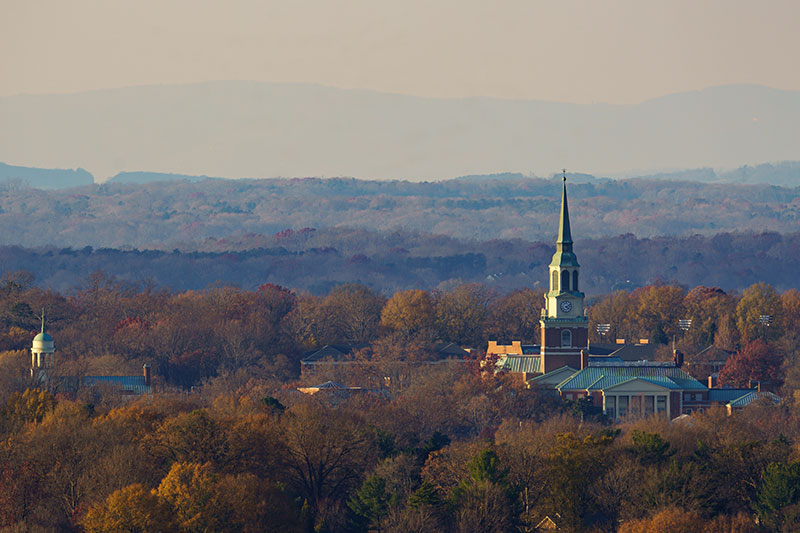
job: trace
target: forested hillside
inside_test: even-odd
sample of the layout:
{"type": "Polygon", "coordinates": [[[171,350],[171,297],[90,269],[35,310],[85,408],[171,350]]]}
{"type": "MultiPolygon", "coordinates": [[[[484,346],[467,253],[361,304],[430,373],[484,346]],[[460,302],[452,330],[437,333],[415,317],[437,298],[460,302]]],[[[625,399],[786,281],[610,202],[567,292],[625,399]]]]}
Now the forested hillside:
{"type": "MultiPolygon", "coordinates": [[[[336,285],[359,280],[384,293],[406,288],[427,289],[474,281],[486,282],[503,291],[540,285],[553,250],[561,181],[510,175],[468,177],[436,183],[387,182],[337,179],[175,181],[143,184],[108,184],[50,192],[7,184],[0,191],[0,266],[6,271],[29,270],[40,285],[66,291],[92,271],[103,270],[122,279],[177,289],[202,289],[222,282],[251,289],[268,282],[323,294],[336,285]]],[[[795,259],[800,252],[800,188],[652,180],[604,180],[576,175],[569,186],[572,227],[577,251],[585,273],[584,289],[590,294],[639,286],[656,280],[739,289],[761,280],[783,289],[792,287],[800,272],[795,259]]]]}
{"type": "Polygon", "coordinates": [[[480,363],[487,338],[535,340],[542,294],[528,289],[501,296],[482,285],[462,285],[446,291],[402,291],[388,298],[359,284],[340,287],[321,297],[298,293],[270,284],[251,291],[221,288],[200,292],[174,292],[135,287],[94,273],[66,296],[34,287],[25,273],[8,273],[0,281],[0,528],[22,531],[298,531],[476,531],[529,531],[549,515],[563,530],[638,533],[653,531],[764,532],[798,530],[800,494],[790,488],[800,483],[798,387],[800,383],[800,292],[756,284],[737,296],[712,287],[653,286],[610,294],[589,307],[591,340],[598,340],[595,323],[612,323],[611,335],[662,342],[675,333],[688,360],[710,341],[734,353],[720,372],[720,381],[741,387],[756,379],[783,395],[783,403],[757,402],[729,417],[722,408],[671,423],[660,416],[611,421],[591,401],[563,401],[480,363]],[[139,400],[123,397],[115,388],[80,385],[82,375],[139,375],[143,362],[152,365],[155,394],[139,400]],[[44,383],[31,380],[29,346],[44,307],[56,347],[56,366],[44,383]],[[299,377],[300,358],[324,342],[367,345],[330,369],[299,377]],[[437,339],[479,348],[473,355],[455,362],[431,364],[437,339]],[[364,389],[305,395],[299,389],[332,379],[364,389]],[[678,331],[677,318],[692,318],[689,332],[678,331]],[[769,327],[758,318],[767,312],[774,317],[769,327]]]}
{"type": "MultiPolygon", "coordinates": [[[[516,238],[546,242],[554,238],[560,197],[560,180],[506,175],[425,183],[368,181],[351,179],[229,180],[211,179],[196,183],[184,181],[143,184],[107,184],[47,192],[13,185],[0,186],[0,243],[30,246],[53,245],[64,247],[133,247],[171,250],[176,247],[194,250],[201,240],[236,237],[250,233],[270,235],[289,228],[360,228],[386,232],[405,231],[420,232],[481,241],[516,238]]],[[[617,180],[588,178],[582,183],[569,181],[570,211],[574,235],[578,240],[631,233],[639,237],[703,234],[738,231],[800,232],[800,187],[718,184],[646,179],[617,180]]],[[[313,241],[315,247],[331,243],[313,241]]]]}
{"type": "MultiPolygon", "coordinates": [[[[81,284],[89,272],[103,271],[122,280],[176,290],[203,289],[224,284],[251,289],[268,282],[321,294],[342,283],[360,282],[386,294],[406,288],[447,288],[465,282],[482,282],[502,292],[520,288],[537,288],[546,283],[547,266],[554,251],[554,243],[517,240],[466,241],[412,232],[374,232],[358,229],[288,229],[271,236],[248,235],[235,238],[206,240],[196,245],[201,251],[42,247],[33,249],[14,246],[0,246],[0,268],[4,271],[26,270],[32,272],[38,285],[64,291],[81,284]]],[[[584,274],[581,288],[590,296],[618,289],[631,289],[651,282],[670,281],[688,286],[707,285],[737,290],[763,280],[781,289],[795,287],[799,276],[800,234],[770,233],[724,233],[713,236],[639,238],[629,235],[578,241],[575,246],[584,274]]]]}

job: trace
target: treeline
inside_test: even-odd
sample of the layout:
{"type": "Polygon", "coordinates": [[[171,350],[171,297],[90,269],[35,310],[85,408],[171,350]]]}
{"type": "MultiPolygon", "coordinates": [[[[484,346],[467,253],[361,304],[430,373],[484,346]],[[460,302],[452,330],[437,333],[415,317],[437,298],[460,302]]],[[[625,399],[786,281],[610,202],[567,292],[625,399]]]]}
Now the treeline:
{"type": "MultiPolygon", "coordinates": [[[[139,374],[143,364],[150,364],[158,385],[185,389],[200,385],[236,388],[245,385],[252,375],[277,387],[296,380],[303,356],[329,343],[353,346],[353,358],[363,362],[432,361],[442,358],[436,348],[446,342],[483,352],[489,340],[538,344],[543,292],[527,289],[503,293],[483,284],[461,284],[445,290],[404,290],[387,297],[359,283],[342,285],[321,296],[266,283],[252,292],[226,286],[202,291],[175,292],[127,284],[97,271],[66,295],[34,287],[29,272],[7,273],[0,281],[0,361],[6,368],[0,378],[5,381],[4,394],[30,386],[25,353],[40,326],[39,313],[44,308],[48,330],[54,336],[62,375],[139,374]]],[[[745,387],[750,379],[766,382],[777,392],[786,381],[785,396],[800,388],[800,292],[792,289],[780,293],[766,283],[758,283],[739,293],[728,293],[716,287],[699,286],[691,290],[668,284],[649,285],[630,292],[619,291],[588,301],[590,342],[612,344],[620,338],[630,342],[645,339],[659,347],[658,357],[672,359],[670,343],[675,342],[691,364],[693,355],[712,345],[733,353],[721,377],[723,382],[745,387]],[[679,329],[679,320],[691,320],[688,330],[679,329]],[[609,324],[605,335],[598,333],[598,324],[609,324]]],[[[314,375],[315,384],[325,381],[326,375],[314,375]]]]}
{"type": "MultiPolygon", "coordinates": [[[[266,282],[323,295],[339,284],[358,282],[386,295],[404,289],[446,289],[465,283],[480,282],[502,292],[528,287],[537,288],[546,282],[546,271],[554,250],[553,241],[537,242],[518,240],[463,241],[447,237],[401,231],[388,233],[354,229],[321,229],[307,228],[286,228],[272,235],[251,235],[205,240],[187,247],[162,250],[51,247],[39,248],[0,246],[0,267],[3,271],[30,270],[40,286],[64,292],[81,283],[87,272],[102,270],[121,280],[179,291],[200,290],[219,285],[234,285],[251,291],[266,282]]],[[[737,291],[763,280],[783,291],[794,286],[800,273],[796,259],[800,254],[800,234],[762,233],[723,233],[712,236],[638,238],[631,234],[579,241],[574,245],[584,272],[582,290],[590,295],[667,281],[688,286],[717,286],[737,291]]]]}
{"type": "MultiPolygon", "coordinates": [[[[13,246],[131,247],[170,250],[183,244],[187,250],[207,238],[219,239],[248,234],[272,235],[286,228],[349,228],[374,230],[390,234],[397,231],[432,233],[462,239],[519,239],[550,242],[556,232],[561,180],[511,176],[484,177],[436,182],[372,181],[341,178],[175,181],[138,185],[110,183],[48,192],[11,184],[0,184],[0,242],[13,246]]],[[[800,232],[800,188],[763,185],[716,184],[650,179],[576,181],[568,183],[573,236],[590,239],[629,233],[641,237],[747,231],[759,227],[761,231],[800,232]]]]}

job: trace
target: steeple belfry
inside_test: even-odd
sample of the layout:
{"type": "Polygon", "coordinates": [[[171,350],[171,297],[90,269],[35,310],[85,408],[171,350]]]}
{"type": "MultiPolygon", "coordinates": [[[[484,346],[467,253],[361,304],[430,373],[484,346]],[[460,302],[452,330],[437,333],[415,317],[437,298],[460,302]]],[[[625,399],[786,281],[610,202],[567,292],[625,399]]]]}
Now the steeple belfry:
{"type": "Polygon", "coordinates": [[[545,305],[540,322],[540,328],[542,337],[541,350],[544,373],[566,365],[579,369],[580,361],[580,350],[588,345],[588,320],[584,313],[584,295],[579,289],[580,267],[573,249],[573,243],[570,224],[566,185],[566,169],[564,171],[558,233],[556,241],[556,249],[549,266],[549,289],[545,294],[545,305]]]}

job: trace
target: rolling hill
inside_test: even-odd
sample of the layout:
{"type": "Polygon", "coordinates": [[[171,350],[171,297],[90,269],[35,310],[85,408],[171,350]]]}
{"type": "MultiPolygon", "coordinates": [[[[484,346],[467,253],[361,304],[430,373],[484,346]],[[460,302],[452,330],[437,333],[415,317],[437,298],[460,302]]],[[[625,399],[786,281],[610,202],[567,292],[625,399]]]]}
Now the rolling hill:
{"type": "Polygon", "coordinates": [[[146,169],[162,173],[232,177],[353,176],[363,178],[442,179],[465,175],[504,172],[549,175],[561,167],[608,176],[635,169],[638,176],[666,169],[703,168],[736,168],[753,162],[799,160],[800,93],[757,86],[725,86],[672,95],[629,106],[600,104],[584,105],[538,101],[515,101],[484,98],[436,99],[300,84],[277,84],[233,81],[169,86],[145,86],[58,95],[23,95],[0,98],[0,160],[19,165],[65,168],[85,167],[102,181],[120,172],[146,169]]]}

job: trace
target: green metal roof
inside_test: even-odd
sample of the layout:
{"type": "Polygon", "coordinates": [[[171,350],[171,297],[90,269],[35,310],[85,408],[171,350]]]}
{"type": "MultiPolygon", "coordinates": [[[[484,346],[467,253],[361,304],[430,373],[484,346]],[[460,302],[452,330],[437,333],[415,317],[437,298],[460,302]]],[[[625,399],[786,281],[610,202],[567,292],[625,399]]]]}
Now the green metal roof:
{"type": "Polygon", "coordinates": [[[564,266],[579,267],[576,256],[572,250],[573,242],[571,236],[566,187],[566,177],[564,177],[564,181],[562,189],[562,196],[557,244],[557,249],[551,260],[550,266],[564,266]]]}
{"type": "Polygon", "coordinates": [[[748,405],[752,402],[760,398],[768,398],[776,404],[780,402],[780,397],[769,391],[752,391],[728,403],[727,405],[733,407],[744,407],[748,405]]]}
{"type": "Polygon", "coordinates": [[[35,341],[42,342],[51,342],[54,340],[53,339],[49,334],[45,332],[41,332],[35,336],[33,340],[35,341]]]}
{"type": "Polygon", "coordinates": [[[616,385],[634,378],[639,378],[654,384],[674,390],[707,390],[707,387],[677,367],[671,366],[639,366],[627,365],[625,366],[602,366],[598,367],[590,366],[577,372],[560,383],[556,388],[560,390],[601,390],[616,385]]]}
{"type": "Polygon", "coordinates": [[[727,403],[746,395],[753,391],[753,389],[731,388],[710,388],[708,396],[709,401],[714,402],[727,403]]]}
{"type": "Polygon", "coordinates": [[[149,394],[153,391],[150,386],[145,385],[145,381],[144,376],[86,376],[83,383],[88,386],[97,385],[108,385],[118,387],[127,393],[136,394],[149,394]]]}
{"type": "Polygon", "coordinates": [[[507,356],[501,359],[496,363],[500,370],[512,372],[541,373],[541,357],[530,355],[528,356],[507,356]]]}
{"type": "Polygon", "coordinates": [[[561,208],[557,244],[572,244],[571,232],[570,227],[568,208],[566,185],[566,175],[563,180],[561,208]]]}

